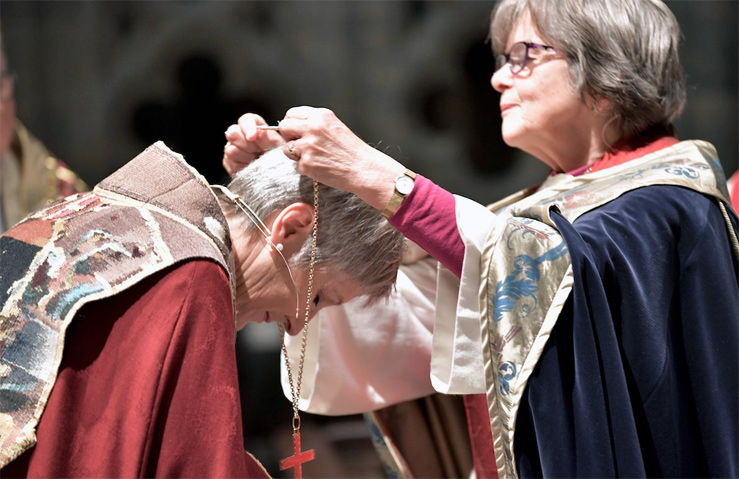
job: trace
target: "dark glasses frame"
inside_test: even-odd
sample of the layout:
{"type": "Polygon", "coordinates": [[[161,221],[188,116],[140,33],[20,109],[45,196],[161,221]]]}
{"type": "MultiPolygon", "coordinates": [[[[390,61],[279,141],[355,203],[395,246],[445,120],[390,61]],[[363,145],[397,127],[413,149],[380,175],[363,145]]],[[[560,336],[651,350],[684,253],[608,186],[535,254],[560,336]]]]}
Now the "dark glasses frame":
{"type": "Polygon", "coordinates": [[[525,68],[530,58],[529,53],[529,49],[537,49],[557,51],[555,47],[546,45],[528,42],[518,42],[512,46],[508,54],[499,54],[496,59],[496,72],[506,64],[508,64],[513,74],[519,73],[521,71],[525,68]]]}

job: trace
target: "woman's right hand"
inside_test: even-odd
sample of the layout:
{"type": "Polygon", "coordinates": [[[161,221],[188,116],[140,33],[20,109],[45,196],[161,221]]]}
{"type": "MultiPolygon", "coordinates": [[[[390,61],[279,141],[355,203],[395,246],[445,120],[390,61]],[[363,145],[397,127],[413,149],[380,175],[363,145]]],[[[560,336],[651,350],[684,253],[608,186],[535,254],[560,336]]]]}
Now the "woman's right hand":
{"type": "Polygon", "coordinates": [[[285,141],[278,131],[258,129],[257,125],[268,125],[261,116],[251,113],[246,113],[239,118],[237,124],[231,125],[225,132],[227,142],[224,148],[224,154],[222,162],[224,168],[232,176],[247,165],[267,151],[283,145],[285,141]]]}
{"type": "Polygon", "coordinates": [[[353,132],[328,109],[305,106],[291,108],[280,123],[281,134],[288,143],[282,147],[285,154],[298,163],[297,168],[298,172],[328,186],[353,193],[368,204],[381,211],[385,208],[393,193],[395,181],[406,169],[401,163],[366,143],[353,132]]]}

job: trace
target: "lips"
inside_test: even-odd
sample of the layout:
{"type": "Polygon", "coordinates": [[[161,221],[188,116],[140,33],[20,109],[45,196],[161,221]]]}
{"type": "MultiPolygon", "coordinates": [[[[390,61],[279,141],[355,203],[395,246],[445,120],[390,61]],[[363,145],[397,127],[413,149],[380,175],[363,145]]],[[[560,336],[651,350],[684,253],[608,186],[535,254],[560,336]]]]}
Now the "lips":
{"type": "Polygon", "coordinates": [[[516,106],[515,104],[506,103],[506,104],[501,103],[500,107],[501,113],[502,114],[508,110],[516,106]]]}

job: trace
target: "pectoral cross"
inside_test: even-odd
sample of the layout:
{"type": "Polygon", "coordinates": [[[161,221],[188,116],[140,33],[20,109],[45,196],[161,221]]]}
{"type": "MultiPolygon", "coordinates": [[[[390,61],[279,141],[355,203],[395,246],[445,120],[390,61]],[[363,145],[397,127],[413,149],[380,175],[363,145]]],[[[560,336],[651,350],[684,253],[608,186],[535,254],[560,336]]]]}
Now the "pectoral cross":
{"type": "Polygon", "coordinates": [[[300,432],[296,430],[293,434],[294,455],[280,461],[280,471],[295,467],[295,479],[302,479],[302,464],[315,459],[315,450],[313,449],[301,452],[301,445],[300,432]]]}

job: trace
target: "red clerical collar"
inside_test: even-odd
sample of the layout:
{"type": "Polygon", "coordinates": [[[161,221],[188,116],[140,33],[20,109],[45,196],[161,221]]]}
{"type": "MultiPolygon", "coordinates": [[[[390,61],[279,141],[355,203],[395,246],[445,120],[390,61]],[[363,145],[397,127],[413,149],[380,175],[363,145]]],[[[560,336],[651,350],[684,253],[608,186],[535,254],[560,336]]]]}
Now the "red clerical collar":
{"type": "Polygon", "coordinates": [[[571,176],[578,176],[587,172],[592,172],[599,171],[623,164],[631,160],[636,159],[648,154],[676,144],[680,141],[662,128],[654,128],[633,137],[626,139],[621,139],[608,150],[602,158],[588,165],[582,166],[568,172],[571,176]]]}

